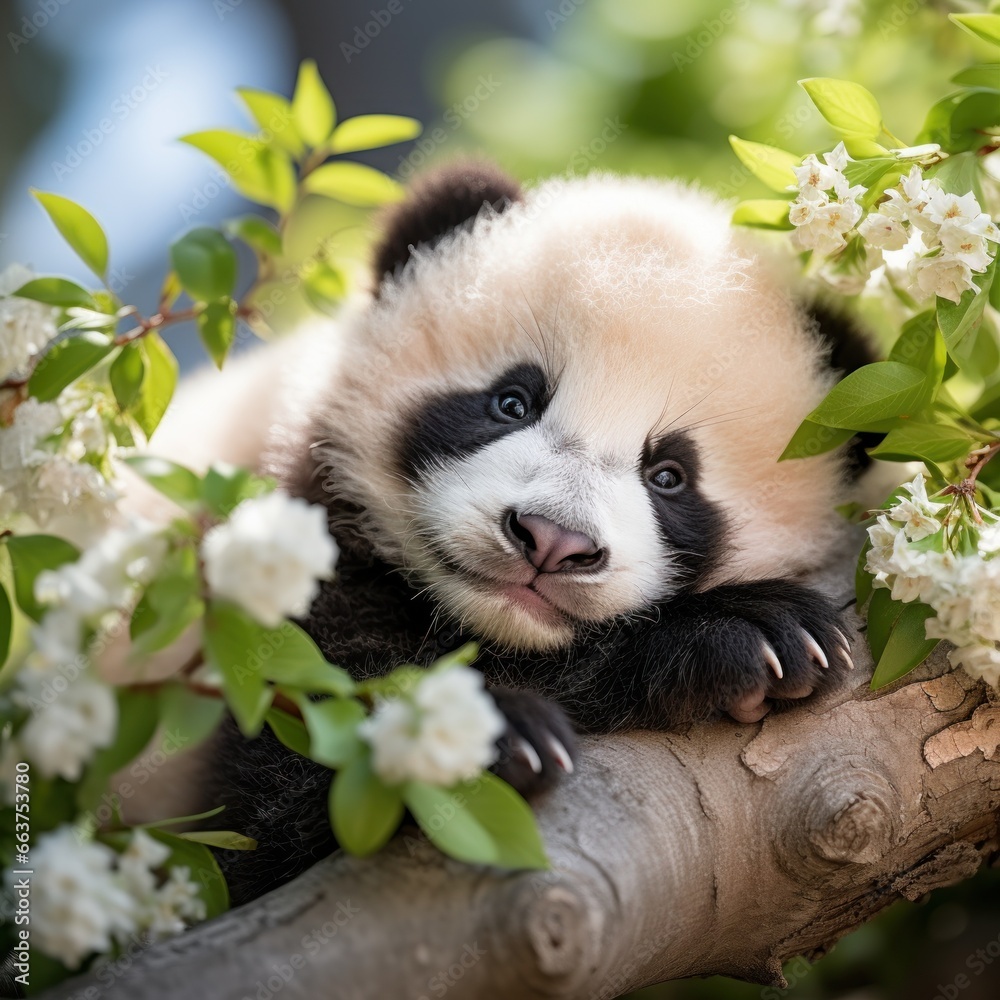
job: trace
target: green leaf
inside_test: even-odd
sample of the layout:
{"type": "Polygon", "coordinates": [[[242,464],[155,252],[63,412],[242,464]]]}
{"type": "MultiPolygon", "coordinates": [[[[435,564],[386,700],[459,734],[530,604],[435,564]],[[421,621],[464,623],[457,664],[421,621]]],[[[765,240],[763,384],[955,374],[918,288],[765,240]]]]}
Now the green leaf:
{"type": "Polygon", "coordinates": [[[225,713],[225,704],[221,698],[204,695],[192,690],[183,683],[170,683],[163,688],[161,694],[161,750],[168,755],[182,749],[186,751],[198,745],[215,732],[225,713]]]}
{"type": "Polygon", "coordinates": [[[209,302],[231,295],[235,285],[237,268],[236,255],[229,241],[216,229],[209,227],[198,227],[189,231],[171,245],[170,252],[172,266],[182,286],[194,300],[209,302]]]}
{"type": "Polygon", "coordinates": [[[830,451],[851,439],[855,433],[852,429],[827,427],[806,418],[800,425],[778,460],[782,461],[799,458],[809,457],[830,451]]]}
{"type": "Polygon", "coordinates": [[[236,506],[245,500],[259,496],[274,489],[275,484],[273,480],[255,475],[247,470],[223,463],[214,463],[206,474],[202,484],[202,496],[211,513],[220,518],[228,518],[236,506]]]}
{"type": "Polygon", "coordinates": [[[46,607],[35,600],[34,591],[36,578],[43,570],[53,570],[67,563],[76,562],[80,556],[79,550],[69,542],[59,537],[42,534],[7,536],[6,543],[13,567],[14,591],[18,606],[31,619],[39,621],[46,611],[46,607]]]}
{"type": "Polygon", "coordinates": [[[109,378],[116,401],[121,412],[126,412],[136,400],[140,391],[145,374],[145,365],[142,353],[138,346],[130,343],[123,346],[109,368],[109,378]]]}
{"type": "Polygon", "coordinates": [[[909,421],[904,426],[891,430],[879,445],[868,452],[873,457],[886,460],[901,461],[927,461],[937,464],[956,460],[965,456],[975,447],[976,441],[960,429],[946,425],[909,421]]]}
{"type": "Polygon", "coordinates": [[[941,640],[926,638],[925,623],[927,619],[936,615],[936,611],[929,606],[918,602],[905,604],[896,620],[880,657],[871,682],[871,689],[877,690],[900,678],[924,661],[941,640]]]}
{"type": "Polygon", "coordinates": [[[271,706],[264,719],[278,739],[283,745],[304,757],[310,757],[310,740],[308,732],[302,720],[278,708],[271,706]]]}
{"type": "Polygon", "coordinates": [[[369,207],[400,200],[403,196],[403,188],[399,183],[384,173],[362,164],[350,162],[339,162],[323,165],[307,176],[302,185],[306,192],[336,199],[351,205],[369,207]]]}
{"type": "Polygon", "coordinates": [[[257,125],[266,133],[257,137],[262,140],[270,142],[284,149],[297,159],[304,155],[305,146],[295,126],[291,103],[281,95],[271,92],[242,87],[236,89],[257,125]]]}
{"type": "Polygon", "coordinates": [[[95,218],[85,209],[74,201],[57,194],[31,189],[31,193],[39,201],[62,236],[87,266],[104,281],[106,275],[108,260],[108,248],[106,236],[95,218]]]}
{"type": "Polygon", "coordinates": [[[402,819],[404,808],[401,792],[398,788],[384,785],[372,771],[370,753],[364,748],[335,776],[329,793],[329,809],[333,831],[339,844],[352,855],[364,857],[374,853],[385,845],[397,829],[402,819]]]}
{"type": "Polygon", "coordinates": [[[307,299],[318,311],[333,315],[347,294],[347,280],[343,273],[321,260],[316,260],[304,278],[304,289],[307,299]]]}
{"type": "Polygon", "coordinates": [[[941,384],[947,359],[947,353],[943,337],[938,329],[935,310],[931,309],[921,313],[907,321],[903,326],[900,334],[890,351],[887,361],[902,363],[921,370],[936,387],[941,384]]]}
{"type": "Polygon", "coordinates": [[[230,904],[228,887],[216,860],[209,847],[154,827],[146,827],[148,834],[170,848],[171,853],[165,864],[170,867],[188,867],[191,879],[199,884],[199,893],[206,906],[206,918],[211,919],[227,911],[230,904]]]}
{"type": "Polygon", "coordinates": [[[273,689],[265,683],[261,669],[261,652],[272,647],[271,633],[234,606],[216,601],[209,604],[205,620],[205,650],[207,661],[217,669],[221,676],[226,700],[243,734],[248,737],[256,736],[260,731],[273,697],[273,689]]]}
{"type": "Polygon", "coordinates": [[[735,209],[731,220],[733,224],[773,230],[790,230],[794,228],[788,218],[789,207],[790,203],[783,200],[758,199],[744,201],[738,204],[735,209]]]}
{"type": "Polygon", "coordinates": [[[321,147],[330,136],[335,123],[335,107],[331,96],[320,76],[315,61],[308,59],[301,62],[292,102],[292,109],[295,125],[299,134],[312,147],[321,147]]]}
{"type": "Polygon", "coordinates": [[[850,374],[834,387],[808,419],[826,426],[862,430],[882,430],[885,422],[893,418],[909,416],[922,410],[931,399],[934,387],[922,371],[909,365],[886,361],[866,365],[850,374]]]}
{"type": "Polygon", "coordinates": [[[868,606],[866,618],[867,622],[866,634],[872,655],[876,663],[881,657],[893,628],[903,608],[903,604],[892,599],[890,590],[881,587],[874,589],[868,606]]]}
{"type": "Polygon", "coordinates": [[[346,671],[327,662],[315,642],[296,624],[286,621],[277,629],[268,632],[268,655],[261,665],[262,676],[283,686],[298,689],[315,694],[330,694],[343,697],[351,695],[354,690],[354,683],[346,671]]]}
{"type": "Polygon", "coordinates": [[[270,147],[250,135],[223,130],[210,130],[184,136],[181,140],[205,153],[222,166],[231,177],[234,187],[249,199],[274,208],[284,215],[289,211],[295,201],[296,178],[290,157],[284,151],[270,147]]]}
{"type": "Polygon", "coordinates": [[[97,303],[89,291],[74,281],[53,276],[36,278],[27,282],[11,294],[18,297],[32,300],[56,307],[65,308],[77,306],[97,310],[97,303]]]}
{"type": "Polygon", "coordinates": [[[258,841],[250,837],[230,831],[191,831],[177,834],[180,839],[222,849],[244,851],[257,849],[258,841]]]}
{"type": "Polygon", "coordinates": [[[847,164],[844,173],[851,185],[861,185],[867,189],[860,202],[866,208],[871,209],[883,196],[886,190],[896,184],[901,176],[909,172],[909,164],[892,157],[880,157],[856,160],[847,164]]]}
{"type": "Polygon", "coordinates": [[[145,374],[138,395],[131,408],[132,415],[148,439],[152,436],[172,400],[178,377],[177,360],[157,332],[149,332],[137,342],[142,356],[145,374]]]}
{"type": "Polygon", "coordinates": [[[980,132],[984,129],[1000,124],[1000,91],[989,88],[977,88],[958,91],[937,102],[929,111],[917,142],[937,142],[946,152],[956,153],[983,145],[985,138],[980,132]]]}
{"type": "Polygon", "coordinates": [[[91,369],[113,350],[113,340],[105,334],[94,331],[86,331],[67,337],[53,345],[39,361],[29,379],[28,390],[30,395],[44,402],[55,400],[64,389],[91,369]]]}
{"type": "Polygon", "coordinates": [[[447,790],[419,782],[409,782],[404,789],[404,801],[425,834],[444,854],[469,863],[486,864],[515,869],[545,869],[549,865],[531,809],[512,787],[488,771],[476,778],[447,790]]]}
{"type": "Polygon", "coordinates": [[[211,303],[198,315],[197,324],[200,337],[207,351],[218,368],[222,368],[229,350],[235,338],[237,305],[231,298],[226,298],[221,301],[211,303]]]}
{"type": "Polygon", "coordinates": [[[331,152],[337,154],[377,148],[413,139],[421,133],[422,127],[419,121],[413,118],[386,114],[371,114],[350,118],[341,123],[334,132],[329,147],[331,152]]]}
{"type": "Polygon", "coordinates": [[[967,87],[984,87],[994,89],[1000,89],[1000,64],[983,64],[969,67],[952,76],[950,82],[967,87]]]}
{"type": "Polygon", "coordinates": [[[993,45],[1000,47],[1000,14],[984,13],[972,13],[962,14],[950,13],[948,18],[971,34],[993,45]]]}
{"type": "Polygon", "coordinates": [[[226,232],[233,237],[241,239],[261,256],[270,257],[279,257],[282,253],[282,238],[277,229],[266,220],[258,216],[252,215],[246,215],[227,221],[224,226],[226,232]]]}
{"type": "Polygon", "coordinates": [[[200,502],[202,485],[201,479],[193,472],[185,467],[165,459],[149,455],[137,455],[124,458],[124,462],[137,474],[162,494],[183,507],[195,506],[200,502]]]}
{"type": "Polygon", "coordinates": [[[133,661],[169,646],[204,614],[204,603],[201,598],[201,582],[197,555],[193,547],[183,546],[169,553],[164,560],[156,577],[145,590],[131,616],[130,631],[133,643],[129,658],[133,661]]]}
{"type": "Polygon", "coordinates": [[[361,745],[357,732],[358,727],[365,717],[365,711],[360,702],[349,698],[329,698],[319,701],[313,701],[300,696],[297,701],[309,734],[309,749],[306,755],[317,762],[334,769],[342,767],[358,753],[361,745]]]}
{"type": "Polygon", "coordinates": [[[811,78],[798,81],[825,120],[841,135],[876,140],[882,131],[882,115],[877,101],[867,89],[854,82],[829,78],[811,78]]]}
{"type": "Polygon", "coordinates": [[[736,155],[752,174],[770,188],[778,193],[787,194],[790,187],[797,184],[793,169],[799,166],[801,158],[784,150],[760,143],[744,140],[734,135],[729,135],[729,141],[736,155]]]}
{"type": "MultiPolygon", "coordinates": [[[[937,303],[937,319],[949,354],[960,367],[968,367],[969,355],[967,350],[962,349],[968,337],[978,329],[982,321],[990,290],[996,271],[997,261],[995,256],[986,271],[981,274],[973,274],[973,282],[979,291],[968,290],[963,293],[958,304],[938,296],[937,303]]],[[[972,344],[967,345],[970,349],[972,344]]]]}
{"type": "Polygon", "coordinates": [[[182,816],[176,816],[165,819],[160,819],[154,822],[146,824],[138,824],[139,828],[146,828],[153,827],[160,829],[170,826],[175,826],[184,823],[189,823],[202,820],[213,817],[223,812],[227,808],[223,805],[199,813],[182,816]]]}
{"type": "Polygon", "coordinates": [[[0,583],[0,666],[5,664],[10,651],[13,628],[13,612],[10,599],[5,588],[0,583]]]}
{"type": "Polygon", "coordinates": [[[891,151],[881,144],[876,142],[872,139],[845,134],[843,140],[848,154],[856,160],[886,156],[891,151]]]}
{"type": "Polygon", "coordinates": [[[95,808],[105,791],[112,776],[140,755],[149,744],[157,728],[159,717],[159,692],[119,688],[117,696],[118,704],[118,727],[113,743],[109,746],[98,750],[87,766],[83,779],[77,788],[76,801],[79,808],[84,811],[95,808]]]}

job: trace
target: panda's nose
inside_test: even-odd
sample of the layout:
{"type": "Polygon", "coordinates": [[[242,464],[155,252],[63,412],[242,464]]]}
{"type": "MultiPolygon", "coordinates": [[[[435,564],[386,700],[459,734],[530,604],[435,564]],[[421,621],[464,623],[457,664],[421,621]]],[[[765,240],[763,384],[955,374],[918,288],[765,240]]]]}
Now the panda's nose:
{"type": "Polygon", "coordinates": [[[540,572],[551,573],[593,568],[604,562],[605,552],[587,535],[567,528],[541,515],[521,514],[511,511],[507,517],[505,526],[508,537],[523,553],[528,562],[540,572]]]}

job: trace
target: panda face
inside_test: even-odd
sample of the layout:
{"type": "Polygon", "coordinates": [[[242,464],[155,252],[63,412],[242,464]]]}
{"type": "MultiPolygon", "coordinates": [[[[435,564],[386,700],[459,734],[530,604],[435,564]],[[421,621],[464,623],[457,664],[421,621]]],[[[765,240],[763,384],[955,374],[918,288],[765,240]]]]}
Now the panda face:
{"type": "Polygon", "coordinates": [[[781,465],[776,460],[804,415],[821,399],[829,384],[819,344],[808,334],[784,282],[733,237],[724,210],[701,196],[668,184],[601,178],[545,184],[499,215],[487,215],[430,248],[416,247],[405,268],[351,319],[337,377],[312,454],[332,473],[373,551],[434,597],[446,614],[481,636],[515,647],[541,649],[562,646],[588,625],[624,616],[656,614],[655,604],[686,587],[707,586],[745,576],[788,575],[808,567],[830,541],[829,506],[840,484],[840,459],[831,455],[781,465]]]}
{"type": "MultiPolygon", "coordinates": [[[[560,645],[582,624],[603,621],[644,608],[706,572],[721,537],[722,519],[716,507],[699,494],[697,448],[683,431],[650,439],[632,426],[601,441],[572,419],[587,408],[571,397],[571,380],[546,371],[540,362],[524,362],[509,368],[482,389],[448,393],[427,401],[415,414],[400,453],[405,474],[412,484],[412,543],[407,560],[444,605],[483,634],[515,646],[536,648],[560,645]]],[[[622,400],[608,398],[608,406],[621,411],[622,400]]]]}

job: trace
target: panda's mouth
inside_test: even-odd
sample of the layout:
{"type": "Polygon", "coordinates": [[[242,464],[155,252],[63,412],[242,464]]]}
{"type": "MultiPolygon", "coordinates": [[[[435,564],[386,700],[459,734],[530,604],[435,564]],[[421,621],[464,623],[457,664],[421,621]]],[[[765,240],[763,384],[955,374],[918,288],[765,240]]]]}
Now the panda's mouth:
{"type": "Polygon", "coordinates": [[[499,596],[518,608],[549,624],[563,624],[576,618],[574,614],[562,608],[538,589],[537,584],[541,574],[536,573],[528,580],[516,581],[501,579],[465,565],[436,551],[440,566],[462,579],[477,590],[486,592],[492,596],[499,596]]]}
{"type": "Polygon", "coordinates": [[[562,620],[570,616],[559,608],[535,588],[535,579],[527,584],[493,584],[494,588],[504,597],[525,610],[548,621],[555,619],[562,620]]]}

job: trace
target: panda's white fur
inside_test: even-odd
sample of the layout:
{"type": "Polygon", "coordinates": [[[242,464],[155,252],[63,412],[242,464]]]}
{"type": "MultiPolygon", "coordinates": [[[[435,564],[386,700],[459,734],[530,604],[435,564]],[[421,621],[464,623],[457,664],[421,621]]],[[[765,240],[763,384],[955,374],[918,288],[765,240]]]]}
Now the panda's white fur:
{"type": "MultiPolygon", "coordinates": [[[[824,346],[796,299],[792,268],[757,239],[729,226],[728,207],[682,184],[602,175],[542,182],[499,213],[485,206],[472,226],[460,226],[432,246],[413,246],[402,272],[350,303],[337,323],[321,322],[230,361],[223,374],[202,373],[186,381],[154,442],[153,451],[200,469],[221,460],[257,468],[291,484],[301,483],[303,467],[315,468],[334,510],[345,500],[377,557],[405,573],[416,591],[427,591],[446,614],[482,640],[546,655],[569,645],[581,624],[642,617],[688,582],[678,556],[664,540],[640,466],[644,445],[666,433],[686,432],[699,454],[699,492],[721,512],[728,529],[710,571],[696,582],[701,592],[728,582],[793,577],[823,563],[842,534],[831,511],[844,488],[843,457],[835,453],[778,464],[778,457],[802,419],[821,399],[834,379],[824,346]],[[556,389],[538,421],[460,456],[433,459],[415,476],[400,466],[414,421],[428,400],[467,390],[481,392],[505,371],[527,363],[541,367],[556,389]],[[589,536],[608,554],[596,572],[535,574],[501,529],[505,510],[529,511],[589,536]],[[545,600],[524,601],[527,583],[545,600]]],[[[776,695],[761,681],[748,682],[748,696],[726,679],[734,704],[753,707],[776,695]]],[[[197,641],[190,640],[155,668],[164,673],[189,656],[197,641]]],[[[130,803],[130,819],[147,819],[165,804],[130,803]]],[[[148,514],[155,501],[137,485],[133,502],[148,514]]],[[[625,709],[621,719],[647,718],[625,709]]]]}
{"type": "MultiPolygon", "coordinates": [[[[497,527],[504,509],[531,510],[597,539],[610,553],[606,569],[596,575],[549,574],[538,585],[547,599],[586,621],[637,610],[674,592],[682,580],[660,538],[649,498],[635,467],[644,442],[665,429],[690,431],[702,459],[701,491],[729,514],[729,545],[708,582],[799,573],[821,562],[837,534],[829,511],[842,485],[842,461],[836,454],[779,464],[776,460],[801,420],[820,400],[833,379],[818,339],[804,332],[809,323],[791,297],[789,274],[728,224],[728,209],[692,189],[671,183],[596,175],[583,180],[544,182],[501,214],[485,213],[471,230],[458,230],[432,249],[416,248],[403,276],[344,322],[338,370],[318,405],[330,444],[314,448],[316,460],[335,466],[352,499],[365,508],[378,553],[391,564],[406,566],[450,611],[485,635],[523,646],[553,646],[568,639],[569,622],[537,615],[486,584],[442,566],[439,552],[488,580],[523,582],[528,570],[497,527]],[[558,389],[540,422],[464,457],[435,464],[415,491],[386,457],[405,434],[405,420],[431,396],[481,387],[506,369],[533,360],[557,378],[558,389]]],[[[295,462],[302,449],[285,443],[281,451],[295,462]]]]}

